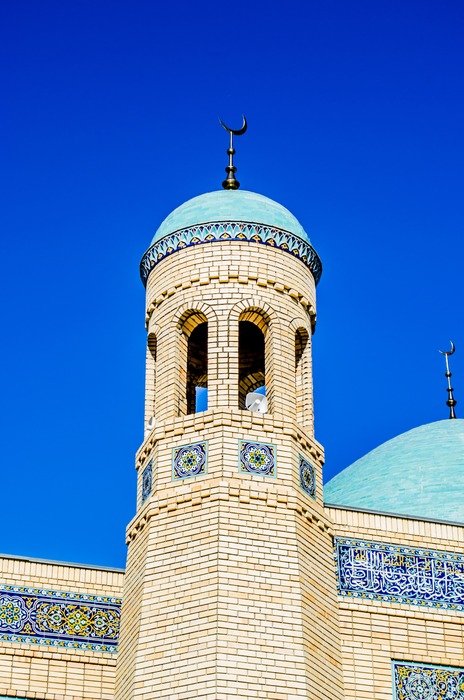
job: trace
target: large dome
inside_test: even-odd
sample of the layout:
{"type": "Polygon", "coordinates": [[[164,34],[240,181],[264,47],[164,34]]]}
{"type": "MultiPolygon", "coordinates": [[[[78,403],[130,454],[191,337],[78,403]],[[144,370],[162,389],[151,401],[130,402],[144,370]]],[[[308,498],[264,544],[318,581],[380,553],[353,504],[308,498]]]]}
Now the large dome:
{"type": "Polygon", "coordinates": [[[201,195],[189,200],[171,212],[161,224],[153,237],[152,244],[172,233],[195,225],[220,221],[232,221],[258,223],[285,230],[309,242],[309,238],[298,220],[284,207],[278,203],[262,195],[242,190],[220,190],[201,195]]]}
{"type": "Polygon", "coordinates": [[[464,420],[452,420],[448,419],[421,426],[391,439],[375,449],[332,478],[324,487],[324,499],[326,504],[352,507],[361,510],[367,510],[464,523],[464,420]]]}

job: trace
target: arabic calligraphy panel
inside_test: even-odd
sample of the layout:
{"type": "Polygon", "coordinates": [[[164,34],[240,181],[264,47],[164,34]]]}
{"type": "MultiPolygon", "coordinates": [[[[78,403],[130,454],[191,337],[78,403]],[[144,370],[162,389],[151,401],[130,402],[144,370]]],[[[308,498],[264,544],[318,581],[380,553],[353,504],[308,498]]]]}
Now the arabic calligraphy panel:
{"type": "Polygon", "coordinates": [[[338,593],[344,596],[442,608],[456,611],[464,609],[464,556],[458,553],[426,549],[418,549],[392,544],[342,538],[335,538],[335,555],[337,564],[338,584],[338,593]]]}

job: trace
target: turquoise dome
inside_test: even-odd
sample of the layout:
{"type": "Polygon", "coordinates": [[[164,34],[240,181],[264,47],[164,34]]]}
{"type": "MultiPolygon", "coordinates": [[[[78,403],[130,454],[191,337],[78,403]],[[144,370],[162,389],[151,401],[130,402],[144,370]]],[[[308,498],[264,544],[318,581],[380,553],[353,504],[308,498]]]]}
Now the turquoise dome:
{"type": "Polygon", "coordinates": [[[309,243],[309,238],[298,220],[284,207],[278,203],[262,195],[242,190],[220,190],[201,195],[189,200],[174,210],[166,217],[157,230],[152,240],[151,245],[173,232],[199,224],[221,221],[239,221],[257,223],[279,228],[294,234],[309,243]]]}
{"type": "Polygon", "coordinates": [[[324,487],[324,499],[326,504],[352,507],[361,510],[367,510],[447,521],[464,522],[464,419],[448,419],[420,426],[396,437],[379,446],[332,478],[324,487]]]}

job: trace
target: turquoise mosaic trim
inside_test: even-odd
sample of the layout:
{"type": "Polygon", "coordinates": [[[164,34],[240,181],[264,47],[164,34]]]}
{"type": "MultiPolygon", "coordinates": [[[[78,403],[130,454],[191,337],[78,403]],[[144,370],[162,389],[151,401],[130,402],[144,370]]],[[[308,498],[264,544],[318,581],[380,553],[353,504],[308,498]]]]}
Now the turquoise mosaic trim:
{"type": "Polygon", "coordinates": [[[197,476],[205,474],[207,470],[207,440],[177,447],[172,450],[172,478],[174,481],[197,476]]]}
{"type": "Polygon", "coordinates": [[[276,477],[277,468],[276,459],[276,447],[272,444],[243,440],[239,440],[239,472],[268,477],[276,477]]]}
{"type": "Polygon", "coordinates": [[[317,285],[322,273],[322,264],[318,255],[309,242],[287,231],[257,223],[229,221],[222,221],[196,225],[176,231],[155,242],[145,253],[140,264],[140,272],[142,280],[145,286],[151,271],[161,260],[175,252],[191,246],[210,243],[229,241],[247,242],[266,245],[279,249],[291,254],[301,260],[311,271],[317,285]]]}
{"type": "Polygon", "coordinates": [[[394,692],[394,700],[461,700],[464,696],[464,669],[460,668],[400,661],[392,661],[392,668],[394,692]]]}
{"type": "Polygon", "coordinates": [[[453,552],[408,547],[391,544],[345,538],[335,538],[334,543],[339,595],[355,598],[368,599],[445,609],[456,611],[464,611],[464,556],[453,552]]]}
{"type": "Polygon", "coordinates": [[[83,594],[3,584],[0,588],[0,642],[18,642],[37,645],[44,647],[76,649],[103,652],[117,652],[120,619],[121,599],[113,597],[83,594]]]}

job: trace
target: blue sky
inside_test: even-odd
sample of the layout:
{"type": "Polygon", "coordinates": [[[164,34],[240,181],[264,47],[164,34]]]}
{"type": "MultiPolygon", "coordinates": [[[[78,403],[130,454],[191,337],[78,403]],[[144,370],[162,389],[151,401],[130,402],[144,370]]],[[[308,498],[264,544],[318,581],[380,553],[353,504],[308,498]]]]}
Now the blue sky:
{"type": "Polygon", "coordinates": [[[318,324],[313,343],[317,438],[326,446],[326,475],[333,474],[385,440],[414,426],[447,417],[443,360],[436,350],[454,339],[458,348],[452,364],[459,414],[464,416],[463,252],[464,60],[462,42],[464,7],[461,2],[336,0],[275,3],[142,2],[27,2],[16,0],[0,7],[2,83],[1,152],[2,393],[1,410],[3,475],[0,552],[122,566],[125,559],[124,530],[135,506],[134,453],[141,441],[144,381],[144,291],[138,276],[138,263],[160,221],[177,205],[197,194],[219,188],[224,175],[226,139],[216,117],[238,124],[243,111],[249,120],[249,131],[238,143],[237,165],[241,186],[281,201],[302,221],[325,267],[318,291],[318,324]]]}

